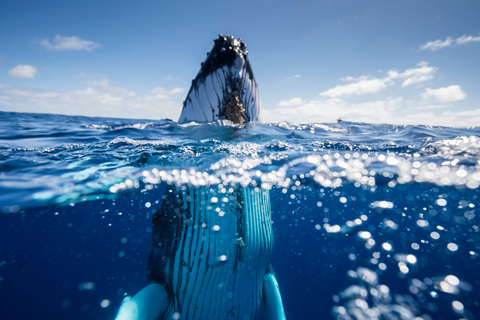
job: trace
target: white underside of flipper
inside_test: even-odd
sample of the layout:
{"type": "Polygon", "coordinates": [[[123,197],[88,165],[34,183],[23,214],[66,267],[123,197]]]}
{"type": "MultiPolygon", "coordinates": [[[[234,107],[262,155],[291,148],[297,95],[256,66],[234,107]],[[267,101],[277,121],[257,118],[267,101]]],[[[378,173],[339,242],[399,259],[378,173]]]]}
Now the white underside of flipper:
{"type": "Polygon", "coordinates": [[[280,293],[279,287],[275,275],[271,273],[267,273],[264,277],[263,283],[264,299],[264,308],[265,320],[286,320],[282,299],[280,293]]]}
{"type": "Polygon", "coordinates": [[[156,320],[161,314],[165,313],[169,303],[168,295],[164,288],[158,284],[150,284],[144,288],[133,297],[128,296],[124,298],[116,316],[115,320],[156,320]]]}

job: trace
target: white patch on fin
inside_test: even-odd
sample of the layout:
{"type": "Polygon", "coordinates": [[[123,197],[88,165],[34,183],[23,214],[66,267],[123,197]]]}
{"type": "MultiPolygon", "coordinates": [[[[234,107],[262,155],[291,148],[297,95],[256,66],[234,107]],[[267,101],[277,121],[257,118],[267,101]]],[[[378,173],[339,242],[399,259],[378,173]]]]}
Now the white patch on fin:
{"type": "Polygon", "coordinates": [[[117,314],[115,320],[155,320],[161,313],[165,312],[169,302],[168,296],[164,288],[158,284],[154,283],[149,285],[144,288],[133,297],[128,296],[124,298],[117,314]]]}

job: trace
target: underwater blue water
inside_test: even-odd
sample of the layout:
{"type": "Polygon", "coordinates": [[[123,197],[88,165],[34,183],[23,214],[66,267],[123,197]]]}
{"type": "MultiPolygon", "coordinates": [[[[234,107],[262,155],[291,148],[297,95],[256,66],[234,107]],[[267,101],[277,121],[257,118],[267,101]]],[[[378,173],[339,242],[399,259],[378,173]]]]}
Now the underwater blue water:
{"type": "Polygon", "coordinates": [[[480,313],[480,240],[478,202],[480,181],[480,128],[380,125],[346,122],[319,124],[251,124],[236,126],[222,123],[179,125],[171,120],[137,120],[0,112],[0,319],[113,319],[125,292],[133,295],[146,285],[146,265],[151,244],[151,217],[158,208],[167,185],[186,186],[221,185],[226,188],[249,187],[270,189],[275,245],[272,259],[288,319],[475,319],[480,313]]]}

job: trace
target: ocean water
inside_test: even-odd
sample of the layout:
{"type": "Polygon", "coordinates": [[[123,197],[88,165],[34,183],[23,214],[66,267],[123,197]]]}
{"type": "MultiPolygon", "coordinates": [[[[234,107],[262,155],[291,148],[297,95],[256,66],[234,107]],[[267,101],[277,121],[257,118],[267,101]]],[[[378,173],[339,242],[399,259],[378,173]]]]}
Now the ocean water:
{"type": "Polygon", "coordinates": [[[272,259],[288,319],[474,319],[480,316],[480,210],[480,129],[419,126],[379,125],[347,122],[316,124],[267,123],[238,126],[221,123],[180,125],[171,120],[137,120],[0,112],[0,319],[113,319],[125,293],[134,294],[146,285],[146,266],[151,243],[151,217],[159,207],[167,186],[214,186],[222,188],[252,187],[270,190],[275,245],[272,259]]]}

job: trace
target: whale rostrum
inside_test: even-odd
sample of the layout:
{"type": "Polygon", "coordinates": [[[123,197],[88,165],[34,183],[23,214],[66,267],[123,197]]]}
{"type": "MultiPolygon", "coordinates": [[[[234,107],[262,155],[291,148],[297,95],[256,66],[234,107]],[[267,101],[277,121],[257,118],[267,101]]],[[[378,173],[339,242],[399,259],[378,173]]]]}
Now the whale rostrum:
{"type": "Polygon", "coordinates": [[[214,40],[214,46],[208,54],[191,86],[183,105],[182,111],[178,123],[192,122],[210,122],[220,119],[226,119],[238,124],[261,121],[260,114],[261,107],[257,84],[247,55],[246,46],[240,39],[220,34],[218,38],[214,40]]]}

